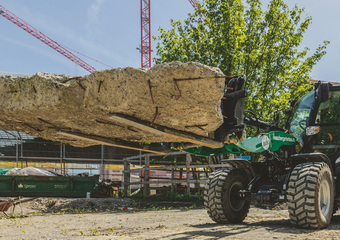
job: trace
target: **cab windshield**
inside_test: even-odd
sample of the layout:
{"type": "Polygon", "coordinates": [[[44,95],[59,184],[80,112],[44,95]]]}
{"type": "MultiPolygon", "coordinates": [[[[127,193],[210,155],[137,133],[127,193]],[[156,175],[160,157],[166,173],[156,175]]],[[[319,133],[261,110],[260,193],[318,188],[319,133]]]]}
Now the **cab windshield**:
{"type": "Polygon", "coordinates": [[[293,109],[292,116],[289,121],[289,128],[290,132],[292,132],[294,137],[296,137],[301,144],[302,142],[302,137],[305,130],[312,107],[315,100],[315,92],[311,91],[298,100],[293,109]]]}
{"type": "Polygon", "coordinates": [[[320,104],[317,110],[314,125],[319,126],[319,133],[313,136],[312,142],[312,146],[315,151],[321,152],[325,154],[330,157],[337,156],[340,150],[340,91],[335,89],[329,92],[329,98],[325,101],[320,104]]]}

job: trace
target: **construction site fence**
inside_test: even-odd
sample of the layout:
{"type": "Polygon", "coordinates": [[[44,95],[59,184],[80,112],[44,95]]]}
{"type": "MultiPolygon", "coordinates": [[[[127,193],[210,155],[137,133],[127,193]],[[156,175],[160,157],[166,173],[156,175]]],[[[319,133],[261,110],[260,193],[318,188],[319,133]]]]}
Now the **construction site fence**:
{"type": "Polygon", "coordinates": [[[150,158],[155,155],[149,154],[142,155],[144,167],[137,168],[131,163],[135,158],[131,157],[124,160],[123,181],[123,195],[128,196],[137,191],[142,193],[145,195],[149,195],[153,193],[168,192],[184,193],[188,194],[195,193],[200,193],[204,190],[204,186],[211,172],[218,168],[229,166],[228,164],[198,164],[192,163],[192,159],[190,154],[180,152],[176,155],[186,155],[186,165],[171,165],[173,166],[157,164],[159,166],[150,166],[150,158]]]}

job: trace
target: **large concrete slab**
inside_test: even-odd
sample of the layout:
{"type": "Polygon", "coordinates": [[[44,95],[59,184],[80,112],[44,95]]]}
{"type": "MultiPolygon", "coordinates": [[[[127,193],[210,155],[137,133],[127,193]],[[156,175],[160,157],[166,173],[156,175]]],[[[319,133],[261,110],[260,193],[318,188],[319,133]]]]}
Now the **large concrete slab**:
{"type": "Polygon", "coordinates": [[[0,76],[0,129],[9,129],[24,132],[34,136],[82,147],[99,144],[101,140],[114,143],[165,142],[175,142],[180,140],[169,136],[147,131],[136,126],[124,123],[124,118],[140,121],[141,124],[157,128],[162,127],[161,131],[172,129],[178,131],[208,138],[212,138],[212,134],[223,122],[220,106],[220,102],[224,91],[224,82],[223,73],[217,68],[210,67],[197,63],[184,63],[174,62],[155,66],[149,69],[140,69],[130,67],[99,71],[87,76],[75,77],[64,75],[41,73],[24,77],[0,76]]]}

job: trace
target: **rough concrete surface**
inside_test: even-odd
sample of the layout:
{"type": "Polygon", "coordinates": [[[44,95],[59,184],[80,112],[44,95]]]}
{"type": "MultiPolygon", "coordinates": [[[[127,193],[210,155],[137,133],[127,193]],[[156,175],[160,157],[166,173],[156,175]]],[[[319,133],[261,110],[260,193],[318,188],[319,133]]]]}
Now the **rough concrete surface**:
{"type": "MultiPolygon", "coordinates": [[[[123,202],[118,203],[114,203],[113,200],[105,199],[102,204],[109,205],[109,209],[101,212],[70,214],[63,210],[55,211],[54,214],[46,213],[41,214],[40,211],[46,209],[40,204],[35,204],[32,209],[26,202],[23,207],[17,206],[15,215],[25,214],[31,217],[19,218],[4,218],[0,219],[1,224],[0,233],[0,239],[12,240],[25,239],[66,239],[96,239],[100,240],[104,239],[131,240],[157,240],[162,239],[167,240],[171,239],[176,240],[197,239],[204,240],[210,239],[214,240],[219,239],[235,239],[242,240],[246,239],[253,240],[273,239],[288,240],[295,239],[299,240],[314,239],[339,239],[340,223],[340,217],[337,213],[334,217],[331,224],[328,228],[319,230],[305,229],[295,227],[289,222],[288,210],[268,210],[251,207],[249,213],[244,222],[235,224],[218,224],[212,221],[209,217],[206,210],[202,209],[194,209],[190,210],[180,209],[150,211],[146,211],[110,210],[110,200],[114,205],[123,206],[123,202]]],[[[72,201],[65,204],[65,208],[73,207],[77,208],[80,206],[72,201]]],[[[90,202],[84,200],[75,200],[86,206],[90,202]]],[[[49,204],[58,204],[59,200],[55,203],[52,198],[49,204]]]]}
{"type": "Polygon", "coordinates": [[[152,134],[114,121],[110,118],[114,113],[162,126],[206,137],[220,126],[223,120],[220,108],[220,101],[223,96],[224,84],[223,73],[217,68],[210,67],[197,63],[184,63],[174,62],[165,64],[157,65],[149,69],[141,69],[129,67],[98,71],[87,76],[77,77],[56,74],[42,73],[24,77],[0,76],[0,129],[7,129],[19,131],[38,137],[50,140],[63,142],[75,146],[83,147],[98,144],[94,142],[76,139],[63,135],[59,135],[58,132],[77,133],[90,137],[99,137],[115,140],[120,139],[129,142],[174,142],[174,139],[152,134]],[[173,80],[186,78],[200,78],[198,79],[177,81],[173,80]]]}

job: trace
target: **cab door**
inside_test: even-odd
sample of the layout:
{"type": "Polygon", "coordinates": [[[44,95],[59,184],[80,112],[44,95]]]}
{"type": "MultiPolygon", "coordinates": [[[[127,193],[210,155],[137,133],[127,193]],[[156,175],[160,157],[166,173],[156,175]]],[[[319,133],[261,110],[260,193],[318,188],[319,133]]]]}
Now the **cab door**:
{"type": "Polygon", "coordinates": [[[326,154],[330,159],[334,159],[340,152],[340,87],[334,87],[330,89],[329,96],[328,100],[323,102],[319,105],[315,121],[315,126],[320,126],[320,132],[313,137],[313,150],[319,152],[326,154]]]}

